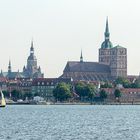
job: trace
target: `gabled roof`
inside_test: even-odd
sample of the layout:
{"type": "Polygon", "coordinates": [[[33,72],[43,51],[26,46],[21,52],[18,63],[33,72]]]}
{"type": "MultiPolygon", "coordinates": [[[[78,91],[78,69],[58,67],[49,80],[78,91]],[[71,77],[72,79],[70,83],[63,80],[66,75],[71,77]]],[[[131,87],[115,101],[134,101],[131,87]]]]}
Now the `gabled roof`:
{"type": "Polygon", "coordinates": [[[9,72],[3,72],[3,76],[9,78],[13,79],[18,78],[24,78],[25,77],[22,72],[13,72],[7,73],[9,72]]]}
{"type": "Polygon", "coordinates": [[[4,72],[2,73],[4,77],[6,77],[8,73],[9,72],[4,72]]]}
{"type": "Polygon", "coordinates": [[[64,72],[89,72],[104,73],[110,73],[110,67],[108,65],[97,63],[99,62],[86,62],[72,61],[68,61],[66,66],[64,70],[64,72]]]}
{"type": "Polygon", "coordinates": [[[116,46],[111,49],[118,48],[125,48],[119,45],[116,46]]]}

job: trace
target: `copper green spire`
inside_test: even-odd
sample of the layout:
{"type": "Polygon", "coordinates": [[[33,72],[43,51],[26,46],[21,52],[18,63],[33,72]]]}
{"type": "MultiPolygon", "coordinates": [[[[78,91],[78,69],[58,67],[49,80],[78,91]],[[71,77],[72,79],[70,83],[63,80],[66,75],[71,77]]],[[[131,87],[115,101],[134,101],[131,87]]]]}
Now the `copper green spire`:
{"type": "Polygon", "coordinates": [[[109,32],[108,18],[107,16],[106,22],[106,26],[104,36],[105,34],[105,40],[109,39],[107,40],[109,40],[110,33],[109,32]]]}
{"type": "Polygon", "coordinates": [[[105,39],[101,46],[102,49],[109,49],[113,47],[113,46],[110,40],[109,26],[108,23],[108,18],[107,16],[106,23],[105,32],[104,33],[105,39]]]}

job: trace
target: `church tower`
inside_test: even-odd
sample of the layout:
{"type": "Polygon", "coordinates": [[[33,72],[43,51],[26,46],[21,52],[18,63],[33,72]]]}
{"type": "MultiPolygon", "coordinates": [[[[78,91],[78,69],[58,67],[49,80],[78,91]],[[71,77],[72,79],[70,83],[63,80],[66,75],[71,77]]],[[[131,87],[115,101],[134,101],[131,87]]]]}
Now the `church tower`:
{"type": "Polygon", "coordinates": [[[120,77],[127,77],[127,49],[119,45],[118,45],[114,47],[113,47],[110,52],[110,58],[111,60],[110,63],[111,61],[110,66],[111,72],[111,76],[115,78],[120,77]]]}
{"type": "Polygon", "coordinates": [[[31,43],[30,54],[27,60],[27,69],[30,74],[34,74],[32,73],[36,72],[37,66],[37,60],[35,54],[34,56],[34,51],[33,40],[31,43]]]}
{"type": "Polygon", "coordinates": [[[103,64],[110,65],[110,49],[114,47],[113,46],[110,40],[110,35],[109,30],[108,19],[107,17],[106,21],[105,34],[104,32],[105,39],[101,46],[101,48],[99,50],[99,63],[103,64]]]}
{"type": "Polygon", "coordinates": [[[23,70],[23,74],[24,72],[25,77],[32,78],[42,78],[43,76],[43,74],[41,72],[41,68],[37,66],[37,59],[35,55],[34,54],[34,49],[33,40],[31,43],[30,54],[27,60],[27,66],[25,67],[24,65],[23,70]]]}

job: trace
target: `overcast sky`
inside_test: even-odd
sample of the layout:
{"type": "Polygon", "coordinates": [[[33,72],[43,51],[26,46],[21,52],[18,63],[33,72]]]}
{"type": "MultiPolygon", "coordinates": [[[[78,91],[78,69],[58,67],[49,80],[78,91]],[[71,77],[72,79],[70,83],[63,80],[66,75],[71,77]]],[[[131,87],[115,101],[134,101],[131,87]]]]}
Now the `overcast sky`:
{"type": "Polygon", "coordinates": [[[0,67],[3,71],[7,71],[8,63],[10,57],[12,65],[12,71],[22,71],[23,66],[26,65],[27,58],[29,55],[32,37],[34,41],[35,54],[37,58],[38,62],[40,66],[46,77],[57,77],[61,75],[65,66],[68,61],[79,61],[80,57],[80,52],[82,48],[84,61],[98,61],[98,50],[104,40],[104,36],[105,26],[106,17],[108,16],[109,21],[110,39],[114,46],[119,44],[120,45],[127,48],[128,52],[128,74],[134,74],[138,75],[140,71],[140,4],[140,0],[0,0],[0,67]]]}

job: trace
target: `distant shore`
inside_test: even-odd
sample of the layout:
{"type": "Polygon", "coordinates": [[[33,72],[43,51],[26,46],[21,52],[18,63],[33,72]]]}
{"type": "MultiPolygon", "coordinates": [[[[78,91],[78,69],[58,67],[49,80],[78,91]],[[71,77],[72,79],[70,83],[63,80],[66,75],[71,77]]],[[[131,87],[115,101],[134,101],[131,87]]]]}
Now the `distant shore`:
{"type": "Polygon", "coordinates": [[[22,102],[18,103],[20,102],[15,102],[13,103],[7,103],[7,105],[140,105],[140,102],[119,102],[121,103],[117,102],[110,102],[112,103],[108,102],[95,102],[91,103],[87,102],[89,103],[79,102],[71,102],[63,103],[59,102],[61,103],[55,102],[57,103],[49,102],[44,103],[46,102],[40,103],[36,103],[22,102]]]}

